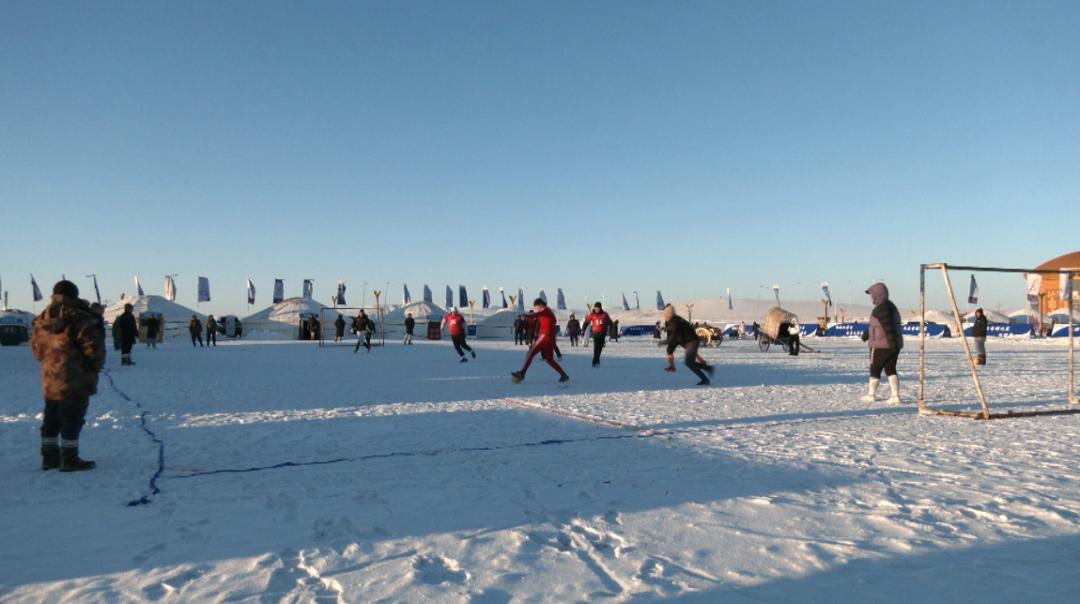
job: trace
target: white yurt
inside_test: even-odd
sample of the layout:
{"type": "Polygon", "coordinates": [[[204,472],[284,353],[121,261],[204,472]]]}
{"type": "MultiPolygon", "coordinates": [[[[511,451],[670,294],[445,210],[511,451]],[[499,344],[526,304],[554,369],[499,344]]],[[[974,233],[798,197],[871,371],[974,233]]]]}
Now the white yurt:
{"type": "Polygon", "coordinates": [[[133,314],[137,317],[157,314],[163,321],[161,336],[166,339],[174,337],[188,338],[188,332],[187,327],[193,315],[197,317],[201,323],[205,323],[206,315],[158,295],[145,295],[126,298],[108,306],[104,312],[104,317],[107,323],[111,325],[123,312],[125,304],[131,304],[133,308],[133,314]]]}
{"type": "MultiPolygon", "coordinates": [[[[245,338],[257,339],[300,339],[301,322],[313,317],[321,320],[320,315],[323,308],[330,308],[313,299],[296,297],[287,299],[246,317],[241,321],[245,338]]],[[[326,316],[327,323],[332,323],[336,316],[327,311],[326,316]]],[[[321,326],[325,329],[329,326],[321,326]]]]}
{"type": "Polygon", "coordinates": [[[446,309],[433,303],[417,301],[396,308],[383,316],[383,324],[387,337],[397,337],[404,334],[404,324],[407,315],[411,313],[416,322],[414,336],[419,339],[426,337],[428,322],[441,322],[447,313],[446,309]]]}
{"type": "Polygon", "coordinates": [[[1009,324],[1018,325],[1028,325],[1032,324],[1032,311],[1026,308],[1010,312],[1007,316],[1009,324]]]}
{"type": "MultiPolygon", "coordinates": [[[[1006,324],[1010,323],[1010,317],[1002,312],[994,310],[984,310],[984,314],[990,324],[1006,324]]],[[[964,323],[969,324],[973,323],[975,318],[975,313],[972,311],[964,315],[964,323]]]]}
{"type": "Polygon", "coordinates": [[[514,334],[514,322],[519,314],[516,309],[512,308],[500,309],[493,314],[478,322],[477,326],[476,337],[479,339],[492,339],[513,340],[514,334]]]}

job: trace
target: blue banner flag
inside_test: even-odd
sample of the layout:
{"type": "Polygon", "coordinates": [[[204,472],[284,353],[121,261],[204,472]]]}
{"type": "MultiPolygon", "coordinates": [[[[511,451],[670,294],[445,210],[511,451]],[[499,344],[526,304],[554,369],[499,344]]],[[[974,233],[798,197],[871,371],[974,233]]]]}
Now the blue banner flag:
{"type": "Polygon", "coordinates": [[[423,287],[423,302],[430,305],[433,305],[433,292],[426,283],[423,287]]]}
{"type": "Polygon", "coordinates": [[[468,308],[468,298],[465,285],[459,285],[459,308],[468,308]]]}
{"type": "Polygon", "coordinates": [[[454,305],[453,291],[448,284],[445,291],[445,302],[446,302],[445,306],[449,311],[454,305]]]}
{"type": "Polygon", "coordinates": [[[275,304],[281,303],[284,299],[284,286],[283,279],[275,279],[273,292],[273,296],[272,303],[275,304]]]}
{"type": "Polygon", "coordinates": [[[254,305],[256,292],[255,286],[252,279],[248,278],[247,281],[247,301],[248,305],[254,305]]]}
{"type": "Polygon", "coordinates": [[[517,303],[517,312],[521,313],[525,313],[525,306],[524,295],[523,291],[520,287],[518,290],[517,303]]]}
{"type": "Polygon", "coordinates": [[[41,301],[43,298],[41,291],[33,275],[31,273],[31,280],[33,301],[36,302],[41,301]]]}
{"type": "Polygon", "coordinates": [[[313,299],[313,279],[304,279],[302,287],[302,297],[306,299],[313,299]]]}
{"type": "Polygon", "coordinates": [[[337,281],[337,290],[335,300],[335,304],[342,306],[346,306],[345,292],[346,294],[346,283],[342,280],[337,281]]]}
{"type": "Polygon", "coordinates": [[[831,294],[827,283],[822,283],[822,290],[826,298],[827,303],[829,306],[833,306],[833,302],[831,298],[831,294]]]}
{"type": "Polygon", "coordinates": [[[664,311],[665,303],[660,290],[657,290],[656,303],[656,307],[658,311],[664,311]]]}
{"type": "Polygon", "coordinates": [[[560,288],[557,289],[557,310],[566,310],[567,308],[566,302],[563,290],[560,288]]]}
{"type": "Polygon", "coordinates": [[[198,279],[198,302],[211,302],[210,289],[210,284],[208,278],[200,276],[198,279]]]}
{"type": "Polygon", "coordinates": [[[624,292],[623,294],[622,292],[622,300],[623,310],[626,311],[630,311],[630,307],[624,292]]]}
{"type": "Polygon", "coordinates": [[[491,304],[491,300],[490,293],[487,287],[484,287],[482,291],[482,308],[486,309],[490,308],[491,304]]]}
{"type": "Polygon", "coordinates": [[[975,276],[972,274],[970,277],[968,304],[978,304],[979,291],[975,276]]]}
{"type": "Polygon", "coordinates": [[[731,294],[730,288],[727,288],[727,298],[728,306],[729,310],[734,310],[733,302],[731,294]]]}
{"type": "Polygon", "coordinates": [[[500,287],[499,290],[501,296],[501,300],[502,308],[506,309],[509,307],[504,288],[500,287]]]}
{"type": "Polygon", "coordinates": [[[408,288],[407,284],[403,284],[403,304],[406,305],[411,303],[411,295],[408,288]]]}

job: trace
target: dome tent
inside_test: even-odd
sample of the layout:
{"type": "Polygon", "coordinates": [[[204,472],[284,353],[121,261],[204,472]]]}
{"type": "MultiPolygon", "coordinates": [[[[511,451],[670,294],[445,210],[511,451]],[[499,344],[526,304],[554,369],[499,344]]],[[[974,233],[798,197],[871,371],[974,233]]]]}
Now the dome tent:
{"type": "Polygon", "coordinates": [[[404,325],[407,314],[412,314],[418,325],[418,329],[415,333],[423,337],[422,334],[426,333],[426,322],[440,322],[449,313],[443,307],[420,301],[400,306],[383,315],[383,325],[387,334],[396,336],[404,333],[404,325]]]}
{"type": "Polygon", "coordinates": [[[161,337],[166,339],[178,336],[187,337],[187,326],[193,315],[197,317],[201,323],[205,321],[206,315],[157,295],[145,295],[126,298],[112,304],[105,309],[103,314],[107,323],[112,324],[116,318],[123,314],[125,305],[130,303],[133,307],[133,313],[136,317],[153,314],[159,316],[162,321],[161,337]]]}
{"type": "Polygon", "coordinates": [[[512,340],[514,336],[514,322],[518,316],[517,310],[511,308],[506,309],[501,309],[479,322],[477,326],[476,335],[477,339],[503,339],[512,340]]]}
{"type": "Polygon", "coordinates": [[[313,299],[297,297],[287,299],[246,317],[242,321],[245,337],[260,339],[299,339],[301,321],[313,317],[318,319],[323,308],[330,308],[313,299]]]}

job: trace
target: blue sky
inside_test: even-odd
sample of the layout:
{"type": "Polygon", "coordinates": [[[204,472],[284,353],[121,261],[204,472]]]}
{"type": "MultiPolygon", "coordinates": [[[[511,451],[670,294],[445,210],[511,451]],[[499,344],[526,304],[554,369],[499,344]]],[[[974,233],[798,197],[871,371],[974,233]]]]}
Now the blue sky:
{"type": "MultiPolygon", "coordinates": [[[[105,298],[116,298],[138,274],[150,293],[161,293],[163,274],[177,272],[181,303],[194,304],[196,275],[210,276],[216,300],[203,310],[244,313],[244,279],[254,276],[264,303],[277,276],[297,294],[301,278],[316,278],[318,297],[326,298],[339,278],[357,293],[362,283],[412,287],[454,285],[566,289],[571,299],[661,289],[670,298],[734,295],[754,299],[761,284],[779,283],[786,296],[810,299],[824,279],[844,301],[877,278],[887,280],[901,304],[915,305],[921,262],[1030,266],[1077,248],[1080,186],[1080,2],[506,2],[405,2],[145,2],[117,3],[4,2],[0,7],[0,277],[14,307],[30,307],[29,272],[45,287],[63,273],[89,288],[85,274],[98,273],[105,298]]],[[[1023,306],[1020,277],[984,281],[984,303],[1023,306]]]]}

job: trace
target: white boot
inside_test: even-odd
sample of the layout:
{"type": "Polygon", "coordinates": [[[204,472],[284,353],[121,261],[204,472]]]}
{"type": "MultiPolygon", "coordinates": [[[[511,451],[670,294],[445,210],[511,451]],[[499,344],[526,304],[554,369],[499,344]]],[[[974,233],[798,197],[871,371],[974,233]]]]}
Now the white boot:
{"type": "Polygon", "coordinates": [[[894,375],[888,377],[888,381],[891,392],[891,395],[887,402],[890,404],[898,405],[902,402],[899,395],[899,391],[898,376],[894,375]]]}
{"type": "Polygon", "coordinates": [[[877,399],[876,394],[880,381],[879,379],[875,378],[870,378],[869,383],[869,393],[860,399],[864,402],[869,403],[875,402],[877,399]]]}

